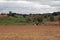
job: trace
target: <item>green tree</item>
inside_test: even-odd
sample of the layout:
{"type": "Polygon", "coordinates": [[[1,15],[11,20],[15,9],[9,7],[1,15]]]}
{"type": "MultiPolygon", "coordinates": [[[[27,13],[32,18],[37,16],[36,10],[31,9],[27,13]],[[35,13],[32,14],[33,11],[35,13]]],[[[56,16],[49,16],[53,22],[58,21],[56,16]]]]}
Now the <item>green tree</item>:
{"type": "Polygon", "coordinates": [[[16,13],[12,13],[12,11],[9,11],[9,14],[7,14],[8,18],[9,16],[16,17],[16,13]]]}

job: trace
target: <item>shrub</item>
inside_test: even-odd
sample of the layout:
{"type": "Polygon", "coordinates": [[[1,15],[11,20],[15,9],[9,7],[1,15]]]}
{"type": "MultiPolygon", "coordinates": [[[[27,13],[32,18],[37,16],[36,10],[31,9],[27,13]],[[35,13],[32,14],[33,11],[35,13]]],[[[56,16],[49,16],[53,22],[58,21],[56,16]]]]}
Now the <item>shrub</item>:
{"type": "Polygon", "coordinates": [[[50,20],[49,18],[50,21],[54,21],[54,16],[50,16],[50,20]]]}

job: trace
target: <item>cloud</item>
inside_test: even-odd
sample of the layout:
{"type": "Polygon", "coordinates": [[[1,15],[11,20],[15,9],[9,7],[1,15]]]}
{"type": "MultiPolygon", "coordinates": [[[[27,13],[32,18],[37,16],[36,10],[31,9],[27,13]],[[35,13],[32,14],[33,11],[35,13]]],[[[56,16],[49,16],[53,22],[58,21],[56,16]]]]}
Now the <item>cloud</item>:
{"type": "Polygon", "coordinates": [[[19,13],[43,13],[50,12],[59,11],[60,9],[59,10],[60,6],[60,1],[58,0],[48,0],[50,1],[46,0],[0,0],[0,12],[6,12],[11,11],[19,13]]]}

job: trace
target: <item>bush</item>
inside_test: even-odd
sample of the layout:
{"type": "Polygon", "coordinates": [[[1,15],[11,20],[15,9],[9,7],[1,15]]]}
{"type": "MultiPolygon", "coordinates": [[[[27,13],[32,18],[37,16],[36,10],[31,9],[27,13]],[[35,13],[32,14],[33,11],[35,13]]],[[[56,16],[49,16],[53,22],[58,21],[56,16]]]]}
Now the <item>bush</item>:
{"type": "Polygon", "coordinates": [[[54,16],[50,16],[50,20],[49,18],[50,21],[54,21],[54,16]]]}

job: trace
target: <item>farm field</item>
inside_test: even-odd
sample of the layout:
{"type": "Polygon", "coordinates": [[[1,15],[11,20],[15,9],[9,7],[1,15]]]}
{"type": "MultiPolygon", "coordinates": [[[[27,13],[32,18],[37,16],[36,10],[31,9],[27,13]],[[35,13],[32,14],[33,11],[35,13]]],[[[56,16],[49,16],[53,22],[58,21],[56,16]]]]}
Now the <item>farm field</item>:
{"type": "Polygon", "coordinates": [[[8,26],[4,25],[6,26],[0,26],[0,40],[60,40],[60,26],[42,26],[30,25],[20,25],[16,26],[18,25],[12,26],[8,26]]]}

